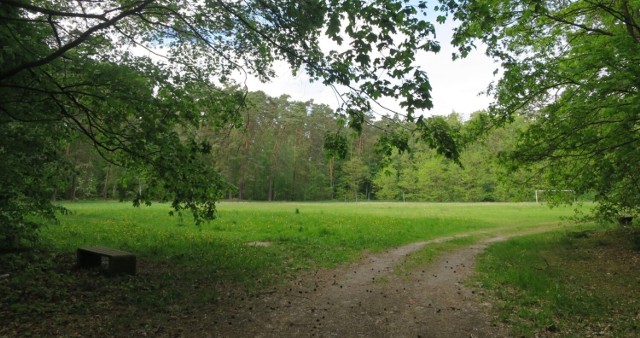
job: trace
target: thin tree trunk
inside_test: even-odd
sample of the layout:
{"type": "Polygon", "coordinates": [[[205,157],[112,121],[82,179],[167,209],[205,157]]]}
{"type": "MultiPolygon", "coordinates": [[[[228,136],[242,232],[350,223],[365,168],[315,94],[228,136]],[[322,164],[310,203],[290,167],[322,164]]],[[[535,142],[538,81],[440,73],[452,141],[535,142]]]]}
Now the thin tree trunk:
{"type": "Polygon", "coordinates": [[[268,201],[272,201],[275,200],[275,193],[274,178],[278,167],[277,164],[277,153],[279,149],[281,139],[286,129],[283,125],[279,130],[274,142],[274,146],[272,150],[271,159],[271,166],[269,175],[268,190],[268,201]]]}
{"type": "Polygon", "coordinates": [[[76,194],[78,189],[78,175],[77,175],[75,170],[77,165],[77,157],[78,156],[74,155],[74,162],[73,160],[74,170],[72,179],[71,190],[71,194],[70,199],[74,201],[78,198],[76,194]]]}
{"type": "Polygon", "coordinates": [[[291,187],[290,200],[294,200],[295,199],[296,179],[296,155],[298,139],[297,138],[297,133],[294,133],[293,154],[293,160],[292,164],[293,168],[292,173],[292,178],[291,187]]]}
{"type": "Polygon", "coordinates": [[[250,144],[249,140],[253,132],[253,125],[251,122],[247,122],[246,128],[246,132],[243,137],[242,147],[243,151],[244,161],[245,163],[241,164],[239,168],[238,183],[238,199],[243,201],[244,196],[244,192],[246,184],[245,185],[246,177],[246,173],[248,165],[247,165],[249,157],[250,144]]]}
{"type": "Polygon", "coordinates": [[[269,178],[268,187],[268,201],[273,201],[273,178],[270,174],[269,178]]]}
{"type": "Polygon", "coordinates": [[[69,199],[75,201],[76,199],[77,181],[77,175],[74,174],[72,178],[71,188],[70,193],[69,199]]]}
{"type": "MultiPolygon", "coordinates": [[[[74,171],[72,172],[71,185],[69,192],[68,190],[67,198],[71,200],[75,200],[76,198],[77,182],[77,176],[75,172],[75,167],[77,159],[76,160],[75,155],[73,161],[74,171]]],[[[67,158],[71,158],[71,143],[67,143],[66,148],[66,154],[67,158]]]]}
{"type": "Polygon", "coordinates": [[[329,170],[330,188],[331,188],[330,195],[332,201],[334,198],[334,160],[335,159],[331,158],[329,160],[329,170]]]}
{"type": "Polygon", "coordinates": [[[102,194],[104,199],[107,199],[108,197],[108,185],[110,177],[111,167],[111,165],[109,165],[107,171],[105,175],[104,185],[103,186],[103,190],[102,194]]]}

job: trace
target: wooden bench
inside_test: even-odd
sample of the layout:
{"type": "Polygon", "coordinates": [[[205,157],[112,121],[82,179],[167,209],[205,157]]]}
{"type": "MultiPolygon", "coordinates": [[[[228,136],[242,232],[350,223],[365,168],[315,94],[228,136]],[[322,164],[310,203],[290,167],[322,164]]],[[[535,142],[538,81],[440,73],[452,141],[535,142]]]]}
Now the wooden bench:
{"type": "Polygon", "coordinates": [[[104,272],[110,276],[122,273],[134,275],[136,274],[136,256],[131,253],[100,246],[94,246],[96,247],[80,248],[77,251],[77,266],[83,268],[102,267],[103,263],[103,258],[107,260],[106,268],[103,268],[104,272]]]}
{"type": "Polygon", "coordinates": [[[618,223],[621,225],[631,225],[633,221],[633,216],[625,215],[618,217],[618,223]]]}

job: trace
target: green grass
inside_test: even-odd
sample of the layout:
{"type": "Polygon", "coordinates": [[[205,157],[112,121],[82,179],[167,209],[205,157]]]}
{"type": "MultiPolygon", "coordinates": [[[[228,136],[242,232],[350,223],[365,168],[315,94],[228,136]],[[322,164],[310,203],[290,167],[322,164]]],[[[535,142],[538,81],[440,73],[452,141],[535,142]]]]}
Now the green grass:
{"type": "MultiPolygon", "coordinates": [[[[238,298],[251,297],[274,285],[314,268],[330,267],[355,260],[365,254],[409,243],[462,233],[482,231],[507,232],[520,229],[558,224],[561,217],[572,215],[571,208],[550,209],[536,204],[490,203],[486,204],[365,203],[220,203],[218,220],[197,227],[187,218],[169,217],[170,207],[165,204],[134,208],[128,203],[108,202],[64,203],[71,213],[59,216],[59,223],[51,224],[41,230],[42,243],[32,251],[0,255],[0,275],[9,274],[0,285],[0,322],[10,324],[0,328],[0,335],[53,335],[66,336],[81,332],[90,335],[116,335],[134,332],[153,334],[153,327],[201,311],[217,304],[233,303],[238,298]],[[103,245],[137,253],[138,259],[138,274],[134,277],[103,278],[96,271],[74,270],[76,248],[95,245],[103,245]],[[270,242],[268,247],[246,245],[252,242],[270,242]],[[96,323],[84,318],[101,318],[96,323]]],[[[438,253],[426,250],[412,257],[407,264],[421,264],[438,253]]],[[[469,239],[462,239],[435,247],[445,250],[452,245],[462,245],[469,239]]]]}
{"type": "Polygon", "coordinates": [[[478,285],[491,290],[491,297],[499,303],[499,319],[509,324],[512,328],[514,336],[530,337],[553,334],[564,337],[579,337],[599,335],[619,337],[637,337],[640,333],[640,281],[637,270],[640,253],[636,250],[629,234],[616,231],[590,232],[587,227],[585,232],[563,231],[517,238],[491,246],[479,260],[477,266],[481,273],[475,281],[478,285]]]}
{"type": "Polygon", "coordinates": [[[571,214],[569,209],[550,209],[536,204],[457,204],[385,203],[221,203],[219,220],[197,227],[188,220],[168,216],[169,206],[158,203],[150,207],[133,208],[127,203],[105,202],[66,203],[72,213],[60,217],[60,224],[53,224],[42,231],[43,241],[59,251],[72,251],[81,246],[105,245],[135,252],[145,259],[183,265],[212,266],[220,278],[252,284],[256,280],[269,281],[288,272],[310,267],[325,267],[355,259],[365,251],[375,251],[412,242],[464,232],[500,227],[521,228],[559,222],[559,217],[571,214]],[[270,247],[252,247],[245,244],[254,241],[273,243],[270,247]]]}

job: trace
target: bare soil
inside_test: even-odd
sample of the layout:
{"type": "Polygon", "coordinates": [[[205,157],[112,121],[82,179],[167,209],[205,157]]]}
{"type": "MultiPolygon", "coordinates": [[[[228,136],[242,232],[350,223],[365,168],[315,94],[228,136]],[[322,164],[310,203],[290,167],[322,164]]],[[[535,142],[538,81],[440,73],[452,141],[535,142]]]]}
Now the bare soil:
{"type": "MultiPolygon", "coordinates": [[[[203,315],[197,326],[181,333],[194,336],[239,337],[475,337],[502,337],[509,336],[508,328],[495,323],[490,313],[491,304],[482,302],[476,293],[462,283],[474,273],[474,260],[490,243],[506,239],[514,234],[507,236],[493,237],[471,246],[445,253],[429,266],[416,268],[407,274],[394,274],[394,269],[410,254],[430,244],[452,239],[451,237],[411,244],[367,257],[357,263],[331,270],[321,270],[299,278],[292,282],[247,299],[238,299],[203,315]]],[[[542,232],[549,228],[534,231],[542,232]]]]}

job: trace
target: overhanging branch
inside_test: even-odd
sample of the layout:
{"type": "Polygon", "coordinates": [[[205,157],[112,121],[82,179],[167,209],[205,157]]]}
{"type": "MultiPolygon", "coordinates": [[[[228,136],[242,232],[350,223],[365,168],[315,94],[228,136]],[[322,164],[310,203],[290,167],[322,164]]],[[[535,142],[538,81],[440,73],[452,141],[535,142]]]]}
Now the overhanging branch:
{"type": "Polygon", "coordinates": [[[0,81],[11,77],[25,70],[43,66],[53,61],[62,56],[67,52],[83,43],[94,33],[109,27],[121,20],[127,17],[135,14],[142,10],[155,0],[145,0],[140,2],[137,6],[123,12],[111,19],[103,22],[88,29],[75,39],[62,46],[49,55],[33,61],[22,64],[1,73],[0,74],[0,81]]]}

